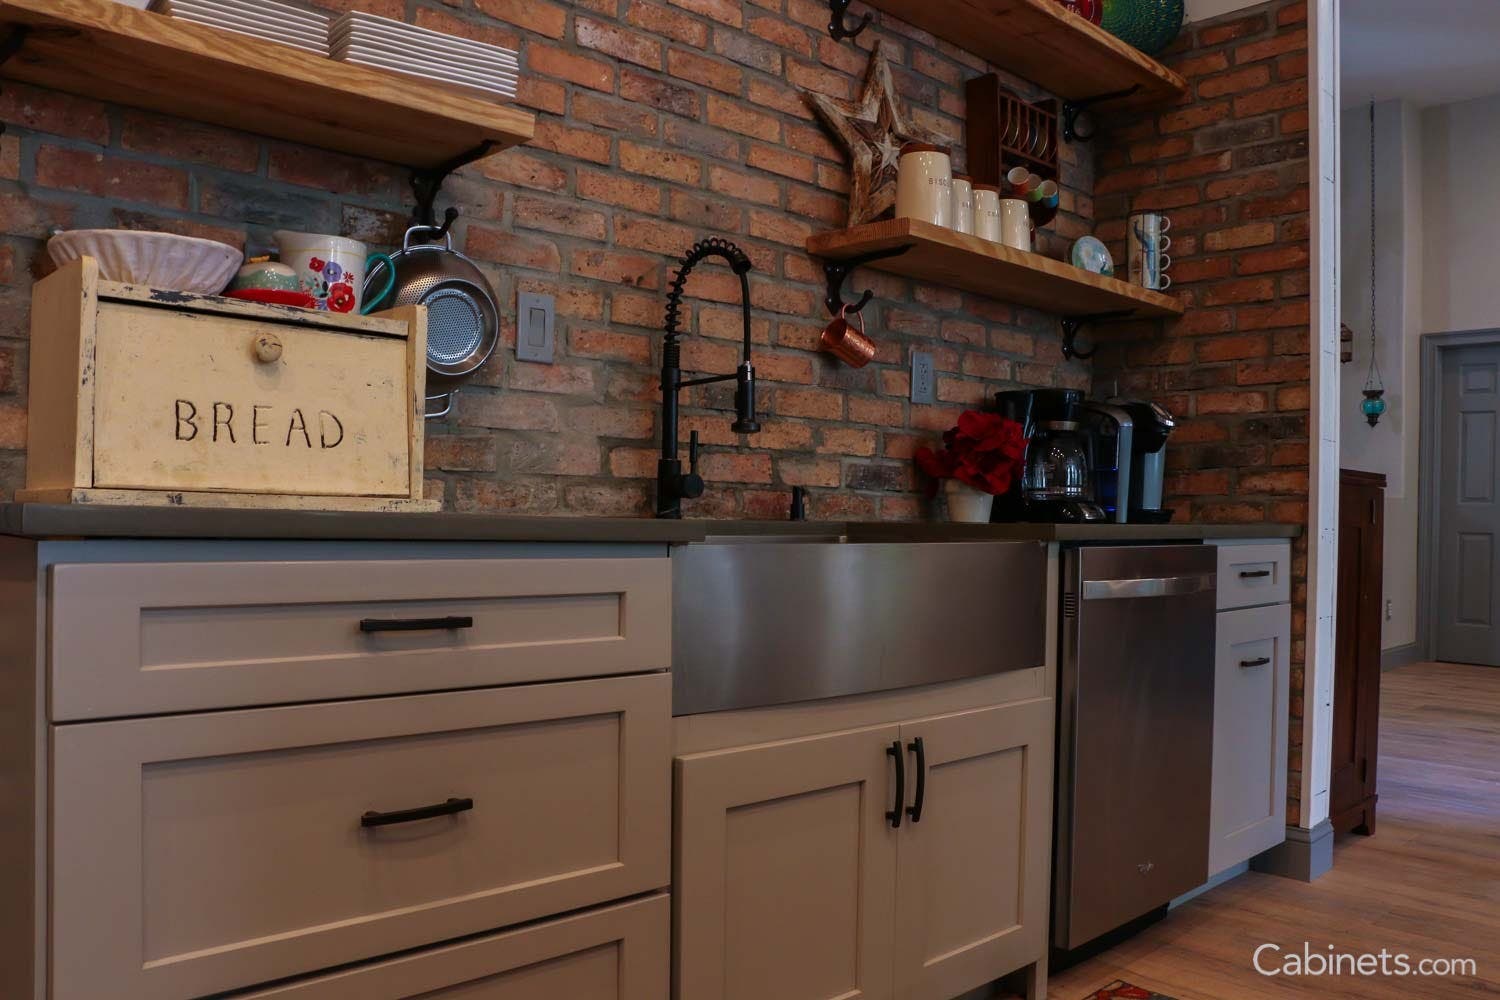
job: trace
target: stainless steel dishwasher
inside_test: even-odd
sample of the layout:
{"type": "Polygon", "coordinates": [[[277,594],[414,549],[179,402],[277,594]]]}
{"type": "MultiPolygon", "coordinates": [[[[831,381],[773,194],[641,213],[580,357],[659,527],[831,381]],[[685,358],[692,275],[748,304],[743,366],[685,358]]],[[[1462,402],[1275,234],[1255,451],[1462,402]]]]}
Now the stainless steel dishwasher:
{"type": "Polygon", "coordinates": [[[1217,553],[1213,546],[1195,545],[1072,548],[1064,553],[1061,659],[1059,673],[1058,768],[1053,947],[1069,952],[1160,907],[1207,880],[1210,817],[1217,553]]]}

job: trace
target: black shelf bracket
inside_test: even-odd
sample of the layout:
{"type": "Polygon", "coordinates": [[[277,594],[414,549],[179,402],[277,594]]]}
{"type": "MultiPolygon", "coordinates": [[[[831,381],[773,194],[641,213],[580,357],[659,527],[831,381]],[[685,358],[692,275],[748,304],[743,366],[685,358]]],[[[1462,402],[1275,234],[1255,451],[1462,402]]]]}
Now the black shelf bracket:
{"type": "Polygon", "coordinates": [[[1139,83],[1126,89],[1076,100],[1064,100],[1062,108],[1063,140],[1069,142],[1091,142],[1098,130],[1094,127],[1080,128],[1080,119],[1091,107],[1104,102],[1123,99],[1135,95],[1141,88],[1139,83]]]}
{"type": "Polygon", "coordinates": [[[827,283],[824,303],[830,315],[857,314],[873,299],[873,292],[867,290],[862,293],[854,304],[846,304],[843,298],[842,288],[850,273],[856,269],[869,263],[902,255],[912,248],[912,244],[874,252],[855,257],[825,261],[823,267],[827,283]]]}
{"type": "Polygon", "coordinates": [[[423,169],[413,169],[410,182],[415,201],[413,220],[415,224],[437,228],[435,202],[446,179],[455,171],[490,154],[498,144],[494,141],[488,140],[479,146],[435,167],[423,169]]]}
{"type": "Polygon", "coordinates": [[[1076,343],[1076,339],[1080,330],[1084,325],[1128,318],[1136,314],[1133,309],[1061,318],[1063,337],[1062,352],[1065,360],[1089,360],[1096,354],[1097,346],[1086,351],[1079,349],[1076,343]]]}
{"type": "Polygon", "coordinates": [[[868,27],[872,19],[870,13],[864,13],[856,24],[850,26],[847,21],[847,11],[851,0],[829,0],[830,17],[829,34],[836,41],[855,38],[868,27]]]}

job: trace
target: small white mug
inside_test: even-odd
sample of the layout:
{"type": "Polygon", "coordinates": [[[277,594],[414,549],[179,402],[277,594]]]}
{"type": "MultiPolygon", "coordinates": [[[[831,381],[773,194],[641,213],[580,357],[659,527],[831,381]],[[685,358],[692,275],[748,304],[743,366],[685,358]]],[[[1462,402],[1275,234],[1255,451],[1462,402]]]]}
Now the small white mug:
{"type": "Polygon", "coordinates": [[[954,174],[952,180],[952,200],[953,206],[951,224],[953,229],[959,233],[974,234],[974,205],[971,179],[967,175],[954,174]]]}
{"type": "Polygon", "coordinates": [[[384,261],[391,280],[374,301],[378,302],[395,280],[390,256],[383,254],[370,255],[365,243],[340,236],[280,230],[274,233],[280,261],[295,270],[302,291],[312,296],[318,309],[336,312],[360,314],[365,311],[363,297],[367,265],[384,261]]]}
{"type": "Polygon", "coordinates": [[[973,187],[974,201],[974,234],[980,238],[997,243],[1001,242],[1002,232],[1000,213],[1000,198],[998,186],[975,183],[973,187]]]}
{"type": "Polygon", "coordinates": [[[1016,249],[1030,252],[1033,248],[1032,239],[1032,225],[1028,202],[1022,199],[1002,199],[999,204],[1001,219],[1001,242],[1005,245],[1016,249]]]}
{"type": "Polygon", "coordinates": [[[952,211],[952,178],[950,152],[943,147],[919,143],[907,143],[902,149],[898,165],[895,211],[896,217],[917,219],[944,227],[951,227],[952,211]]]}

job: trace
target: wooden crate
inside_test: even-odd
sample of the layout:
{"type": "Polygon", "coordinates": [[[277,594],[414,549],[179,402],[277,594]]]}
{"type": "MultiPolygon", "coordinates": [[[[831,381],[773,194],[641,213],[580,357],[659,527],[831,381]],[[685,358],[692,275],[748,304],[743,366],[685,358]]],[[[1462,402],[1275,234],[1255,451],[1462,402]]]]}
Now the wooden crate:
{"type": "Polygon", "coordinates": [[[33,290],[27,483],[16,499],[31,502],[260,507],[343,510],[434,510],[439,504],[422,499],[426,321],[424,307],[405,307],[365,317],[271,306],[100,281],[96,261],[85,256],[38,283],[33,290]]]}

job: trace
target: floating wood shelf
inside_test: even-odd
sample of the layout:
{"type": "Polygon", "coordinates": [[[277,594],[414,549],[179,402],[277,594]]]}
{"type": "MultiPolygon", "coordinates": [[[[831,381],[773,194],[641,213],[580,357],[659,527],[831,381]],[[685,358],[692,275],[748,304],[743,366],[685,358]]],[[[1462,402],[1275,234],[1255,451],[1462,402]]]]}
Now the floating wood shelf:
{"type": "Polygon", "coordinates": [[[1118,100],[1122,106],[1169,102],[1187,92],[1186,79],[1053,0],[866,0],[869,6],[882,10],[1034,83],[1063,99],[1076,102],[1138,88],[1131,96],[1118,100]]]}
{"type": "Polygon", "coordinates": [[[1142,317],[1180,316],[1185,309],[1177,298],[1077,268],[1072,265],[916,220],[899,219],[865,224],[851,229],[815,234],[806,241],[809,254],[834,261],[909,246],[905,253],[871,262],[869,267],[965,290],[1068,317],[1127,312],[1142,317]]]}
{"type": "Polygon", "coordinates": [[[0,76],[83,96],[156,111],[415,168],[435,168],[485,149],[490,153],[531,140],[535,118],[522,110],[409,76],[344,63],[289,47],[133,8],[111,0],[0,0],[0,37],[20,41],[20,47],[0,67],[0,76]]]}

